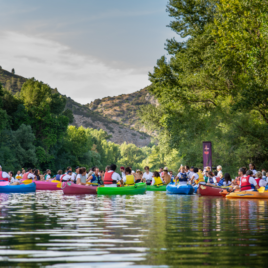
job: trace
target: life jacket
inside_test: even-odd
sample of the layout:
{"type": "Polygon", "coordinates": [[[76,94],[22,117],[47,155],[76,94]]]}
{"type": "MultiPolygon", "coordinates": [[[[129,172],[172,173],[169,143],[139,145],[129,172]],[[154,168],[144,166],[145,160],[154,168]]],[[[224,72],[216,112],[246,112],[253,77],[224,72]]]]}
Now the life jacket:
{"type": "Polygon", "coordinates": [[[104,185],[109,184],[113,184],[117,182],[115,181],[113,181],[112,176],[114,172],[114,171],[110,172],[105,172],[104,179],[104,185]]]}
{"type": "Polygon", "coordinates": [[[135,179],[133,175],[126,175],[126,180],[125,184],[128,185],[134,185],[135,183],[135,179]]]}
{"type": "Polygon", "coordinates": [[[225,181],[223,177],[218,183],[218,186],[224,186],[224,181],[225,181]]]}
{"type": "Polygon", "coordinates": [[[199,181],[202,181],[204,178],[203,174],[200,172],[197,173],[199,177],[199,181]]]}
{"type": "Polygon", "coordinates": [[[180,175],[179,181],[182,182],[187,182],[188,181],[188,177],[187,173],[180,173],[182,172],[179,173],[180,175]]]}
{"type": "Polygon", "coordinates": [[[24,174],[22,179],[25,180],[29,179],[28,178],[28,174],[31,172],[28,172],[24,174]]]}
{"type": "Polygon", "coordinates": [[[247,190],[251,190],[252,188],[251,184],[249,183],[250,175],[246,176],[243,176],[241,179],[241,190],[243,191],[247,190]]]}
{"type": "Polygon", "coordinates": [[[68,174],[63,174],[60,178],[60,182],[62,182],[64,177],[68,174]]]}
{"type": "Polygon", "coordinates": [[[154,178],[155,182],[155,185],[158,186],[163,185],[163,183],[160,177],[156,177],[154,178]]]}
{"type": "Polygon", "coordinates": [[[261,178],[257,178],[257,180],[255,177],[255,180],[257,183],[260,188],[260,182],[261,178]]]}
{"type": "Polygon", "coordinates": [[[0,171],[0,181],[8,181],[8,178],[3,178],[2,173],[2,171],[0,171]]]}
{"type": "Polygon", "coordinates": [[[214,184],[213,176],[211,179],[209,176],[208,181],[210,184],[214,184]]]}

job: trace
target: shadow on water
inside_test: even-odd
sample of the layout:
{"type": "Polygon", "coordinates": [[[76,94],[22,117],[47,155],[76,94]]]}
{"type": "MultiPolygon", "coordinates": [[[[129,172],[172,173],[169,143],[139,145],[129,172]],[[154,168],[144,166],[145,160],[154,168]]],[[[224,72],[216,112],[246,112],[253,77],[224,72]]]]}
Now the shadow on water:
{"type": "Polygon", "coordinates": [[[221,198],[190,196],[168,195],[164,192],[149,192],[145,195],[129,196],[114,196],[110,197],[89,195],[81,196],[65,196],[59,191],[52,192],[46,191],[41,191],[34,194],[20,194],[0,195],[0,267],[145,267],[197,267],[201,266],[242,267],[264,267],[268,256],[268,202],[261,200],[228,200],[221,198]]]}

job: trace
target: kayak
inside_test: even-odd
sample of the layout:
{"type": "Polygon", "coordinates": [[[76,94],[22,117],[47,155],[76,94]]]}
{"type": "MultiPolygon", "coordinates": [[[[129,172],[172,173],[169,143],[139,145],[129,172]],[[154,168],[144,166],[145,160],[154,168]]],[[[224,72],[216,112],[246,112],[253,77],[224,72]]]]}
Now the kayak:
{"type": "Polygon", "coordinates": [[[224,189],[226,189],[226,187],[223,188],[219,186],[204,185],[200,185],[199,188],[199,194],[203,196],[223,196],[219,193],[224,189]]]}
{"type": "Polygon", "coordinates": [[[0,186],[0,193],[20,193],[35,192],[36,190],[36,184],[34,183],[30,183],[32,184],[26,184],[28,185],[23,184],[19,185],[12,185],[0,186]]]}
{"type": "Polygon", "coordinates": [[[189,185],[181,185],[169,184],[166,189],[167,191],[167,193],[172,194],[179,194],[192,195],[194,193],[194,189],[193,186],[189,185]]]}
{"type": "Polygon", "coordinates": [[[158,186],[154,185],[147,185],[146,190],[149,191],[166,191],[166,189],[167,185],[162,185],[158,186]]]}
{"type": "Polygon", "coordinates": [[[61,188],[62,189],[64,194],[67,195],[71,195],[88,194],[97,194],[97,186],[89,186],[79,185],[69,182],[63,182],[61,188]]]}
{"type": "MultiPolygon", "coordinates": [[[[60,186],[58,188],[57,185],[60,184],[60,181],[55,181],[55,180],[53,181],[34,181],[36,185],[36,190],[62,190],[60,186]]],[[[32,183],[32,180],[22,180],[22,183],[27,185],[28,184],[32,183]]]]}
{"type": "Polygon", "coordinates": [[[257,191],[243,191],[239,192],[232,192],[226,195],[226,198],[231,199],[263,199],[268,199],[268,191],[262,192],[264,193],[260,193],[257,191]]]}
{"type": "Polygon", "coordinates": [[[134,186],[115,187],[102,187],[102,186],[97,188],[97,194],[100,195],[129,195],[144,194],[146,191],[146,184],[144,183],[139,183],[134,186]]]}

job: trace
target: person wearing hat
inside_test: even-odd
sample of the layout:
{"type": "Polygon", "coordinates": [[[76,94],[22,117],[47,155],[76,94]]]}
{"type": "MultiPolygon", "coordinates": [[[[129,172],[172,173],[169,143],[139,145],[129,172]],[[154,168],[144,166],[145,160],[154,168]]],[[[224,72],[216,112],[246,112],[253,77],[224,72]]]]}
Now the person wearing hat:
{"type": "Polygon", "coordinates": [[[121,168],[120,166],[120,171],[122,175],[122,178],[125,178],[126,176],[125,172],[125,168],[122,166],[121,168]]]}
{"type": "Polygon", "coordinates": [[[2,172],[2,167],[0,164],[0,181],[9,181],[10,177],[8,173],[3,171],[2,172]]]}
{"type": "Polygon", "coordinates": [[[164,184],[169,184],[171,182],[171,178],[168,172],[168,168],[166,166],[163,170],[163,176],[162,176],[164,184]]]}
{"type": "Polygon", "coordinates": [[[68,169],[67,174],[63,174],[60,178],[60,181],[63,182],[72,181],[72,172],[73,171],[69,170],[68,169]]]}

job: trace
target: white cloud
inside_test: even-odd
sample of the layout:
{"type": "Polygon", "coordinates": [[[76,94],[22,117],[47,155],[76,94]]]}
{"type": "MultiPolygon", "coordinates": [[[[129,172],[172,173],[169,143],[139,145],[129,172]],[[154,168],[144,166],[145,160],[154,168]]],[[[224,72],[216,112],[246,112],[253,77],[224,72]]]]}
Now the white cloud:
{"type": "Polygon", "coordinates": [[[60,93],[69,96],[78,102],[85,104],[97,98],[101,98],[107,96],[113,96],[121,94],[133,92],[145,87],[149,84],[147,71],[138,69],[116,69],[108,66],[93,56],[76,54],[68,47],[54,41],[44,39],[13,32],[0,32],[0,64],[2,68],[10,71],[13,67],[17,74],[28,78],[33,77],[48,84],[53,88],[57,87],[60,93]]]}

